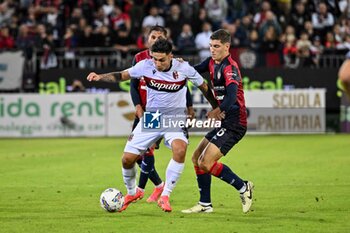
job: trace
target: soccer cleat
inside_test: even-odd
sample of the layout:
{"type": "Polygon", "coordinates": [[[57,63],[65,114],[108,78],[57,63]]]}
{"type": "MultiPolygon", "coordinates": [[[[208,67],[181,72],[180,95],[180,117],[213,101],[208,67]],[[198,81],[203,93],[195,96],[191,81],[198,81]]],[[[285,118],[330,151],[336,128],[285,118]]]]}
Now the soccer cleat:
{"type": "Polygon", "coordinates": [[[245,192],[240,194],[240,196],[242,203],[243,212],[246,213],[250,210],[252,204],[253,192],[254,185],[253,184],[251,181],[246,181],[245,183],[247,187],[245,192]]]}
{"type": "Polygon", "coordinates": [[[164,187],[164,181],[163,184],[159,187],[155,187],[152,194],[150,196],[147,200],[148,203],[154,202],[158,202],[156,201],[158,200],[160,196],[163,191],[164,187]]]}
{"type": "Polygon", "coordinates": [[[128,195],[130,194],[125,195],[124,200],[124,202],[123,207],[118,211],[120,212],[124,211],[129,205],[130,204],[133,202],[135,202],[143,198],[144,196],[144,191],[140,190],[142,189],[137,188],[136,190],[136,194],[134,195],[128,195]]]}
{"type": "Polygon", "coordinates": [[[170,207],[169,196],[161,196],[158,201],[158,205],[163,211],[167,212],[171,212],[172,210],[171,205],[170,207]]]}
{"type": "Polygon", "coordinates": [[[213,212],[213,208],[211,204],[207,206],[204,206],[198,203],[198,204],[194,206],[191,208],[183,210],[180,212],[188,214],[193,213],[209,213],[213,212]]]}

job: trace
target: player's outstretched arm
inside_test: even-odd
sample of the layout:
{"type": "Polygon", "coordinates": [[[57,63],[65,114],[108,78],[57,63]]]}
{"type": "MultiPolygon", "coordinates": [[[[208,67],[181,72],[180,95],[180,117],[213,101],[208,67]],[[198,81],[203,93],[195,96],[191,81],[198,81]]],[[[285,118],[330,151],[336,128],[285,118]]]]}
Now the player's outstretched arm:
{"type": "Polygon", "coordinates": [[[95,72],[91,72],[87,77],[87,80],[90,81],[98,81],[109,82],[113,83],[128,80],[131,78],[128,72],[126,71],[123,71],[119,72],[114,72],[102,74],[96,74],[95,72]]]}

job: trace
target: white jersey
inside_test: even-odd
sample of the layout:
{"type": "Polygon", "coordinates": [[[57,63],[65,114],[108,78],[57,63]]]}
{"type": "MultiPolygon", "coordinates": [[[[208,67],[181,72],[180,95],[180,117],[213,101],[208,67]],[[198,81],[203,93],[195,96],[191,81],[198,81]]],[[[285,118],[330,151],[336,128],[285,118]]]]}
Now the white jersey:
{"type": "Polygon", "coordinates": [[[157,70],[152,59],[146,59],[139,62],[134,66],[127,70],[130,76],[134,78],[138,78],[143,77],[147,85],[147,100],[146,109],[169,108],[186,108],[186,91],[187,93],[186,81],[190,80],[195,86],[199,86],[203,84],[203,77],[191,66],[186,62],[180,62],[175,59],[172,59],[172,64],[169,70],[162,72],[157,70]]]}

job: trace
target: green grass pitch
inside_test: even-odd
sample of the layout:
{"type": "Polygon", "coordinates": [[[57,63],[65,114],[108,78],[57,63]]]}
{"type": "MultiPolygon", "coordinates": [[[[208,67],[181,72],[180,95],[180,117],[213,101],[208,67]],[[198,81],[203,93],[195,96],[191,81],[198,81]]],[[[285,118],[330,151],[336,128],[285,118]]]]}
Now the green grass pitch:
{"type": "MultiPolygon", "coordinates": [[[[180,213],[181,209],[190,207],[198,201],[198,191],[190,156],[201,137],[191,137],[186,160],[185,170],[171,197],[173,212],[164,214],[155,204],[147,204],[145,199],[133,204],[124,213],[106,213],[99,205],[99,197],[102,191],[109,187],[117,187],[125,194],[121,173],[121,156],[125,142],[125,138],[7,139],[0,139],[0,232],[143,232],[267,232],[350,232],[350,135],[314,135],[256,136],[248,135],[222,160],[243,178],[252,180],[255,185],[253,211],[246,214],[242,213],[239,196],[233,188],[220,180],[213,178],[212,187],[212,199],[215,213],[187,215],[180,213]]],[[[156,151],[156,166],[163,179],[170,156],[170,151],[163,144],[160,150],[156,151]]],[[[149,182],[146,188],[146,198],[152,192],[153,185],[149,182]]]]}

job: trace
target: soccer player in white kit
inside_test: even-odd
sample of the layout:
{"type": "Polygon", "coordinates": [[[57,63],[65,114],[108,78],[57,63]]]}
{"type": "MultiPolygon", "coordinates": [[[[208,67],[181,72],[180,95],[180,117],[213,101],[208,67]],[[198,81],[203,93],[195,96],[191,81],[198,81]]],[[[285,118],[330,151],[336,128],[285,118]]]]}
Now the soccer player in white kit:
{"type": "MultiPolygon", "coordinates": [[[[191,66],[186,62],[180,62],[173,58],[172,53],[172,47],[171,43],[164,39],[159,39],[152,45],[151,50],[152,59],[147,59],[139,62],[134,66],[124,71],[101,74],[97,74],[93,72],[88,75],[87,80],[92,81],[119,82],[133,78],[144,77],[147,85],[147,98],[146,111],[158,109],[162,109],[161,115],[167,113],[163,111],[169,111],[170,115],[174,109],[186,109],[186,81],[189,80],[198,87],[214,109],[208,113],[208,117],[220,120],[224,117],[224,113],[221,112],[215,99],[212,92],[204,81],[201,75],[191,66]]],[[[173,155],[166,170],[166,179],[164,189],[158,201],[159,207],[166,212],[171,212],[172,210],[169,200],[170,194],[174,188],[184,168],[184,164],[188,141],[183,131],[180,126],[167,130],[161,129],[148,131],[143,128],[143,119],[139,123],[133,131],[126,144],[122,160],[122,172],[125,185],[129,196],[135,196],[136,192],[136,168],[135,163],[139,155],[143,153],[160,138],[163,137],[166,145],[170,147],[173,155]]],[[[158,111],[152,116],[157,118],[158,111]]],[[[129,198],[129,202],[135,201],[129,198]]]]}

